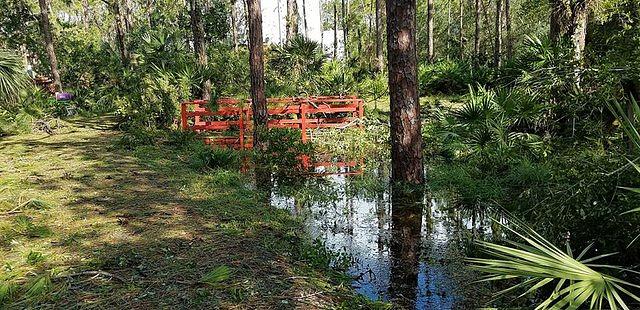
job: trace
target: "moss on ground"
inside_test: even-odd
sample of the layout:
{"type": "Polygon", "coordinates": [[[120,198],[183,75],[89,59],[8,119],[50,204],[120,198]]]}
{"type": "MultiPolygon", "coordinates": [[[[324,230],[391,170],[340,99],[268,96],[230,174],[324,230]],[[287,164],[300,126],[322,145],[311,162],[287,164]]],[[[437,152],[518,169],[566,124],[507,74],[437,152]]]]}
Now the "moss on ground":
{"type": "Polygon", "coordinates": [[[313,246],[302,231],[301,224],[284,211],[270,207],[261,193],[252,189],[250,176],[231,170],[197,171],[189,167],[189,151],[160,143],[138,146],[128,151],[115,144],[121,134],[114,130],[115,121],[107,116],[91,119],[70,119],[54,135],[32,134],[3,138],[0,142],[0,296],[0,307],[159,309],[166,308],[288,309],[343,308],[382,308],[388,305],[369,303],[351,291],[348,277],[324,265],[313,265],[318,260],[308,256],[325,252],[308,250],[313,246]]]}

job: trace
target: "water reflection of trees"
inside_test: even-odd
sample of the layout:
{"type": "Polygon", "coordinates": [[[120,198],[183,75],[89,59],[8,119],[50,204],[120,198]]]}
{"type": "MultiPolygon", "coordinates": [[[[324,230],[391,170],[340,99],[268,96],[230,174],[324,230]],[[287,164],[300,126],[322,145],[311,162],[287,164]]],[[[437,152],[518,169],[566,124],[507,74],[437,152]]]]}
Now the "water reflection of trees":
{"type": "Polygon", "coordinates": [[[392,195],[392,220],[390,250],[391,270],[390,277],[389,296],[399,304],[411,309],[414,304],[418,280],[422,224],[423,200],[422,191],[413,191],[409,192],[401,189],[394,189],[392,195]]]}

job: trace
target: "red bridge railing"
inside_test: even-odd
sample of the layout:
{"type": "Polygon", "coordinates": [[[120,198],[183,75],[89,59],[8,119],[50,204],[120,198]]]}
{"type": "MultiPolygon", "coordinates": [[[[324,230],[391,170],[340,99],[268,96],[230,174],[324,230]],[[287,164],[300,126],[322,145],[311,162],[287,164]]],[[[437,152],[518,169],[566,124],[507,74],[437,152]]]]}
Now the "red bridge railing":
{"type": "MultiPolygon", "coordinates": [[[[307,130],[322,128],[343,128],[360,124],[364,114],[364,101],[354,96],[339,97],[330,96],[314,97],[271,98],[267,99],[268,107],[268,128],[293,128],[300,129],[302,142],[308,140],[307,130]]],[[[212,144],[237,148],[252,148],[252,112],[250,106],[250,101],[242,101],[231,98],[221,98],[216,101],[217,110],[213,111],[207,107],[209,102],[202,100],[187,101],[181,103],[181,126],[183,130],[188,130],[210,135],[205,141],[212,144]]]]}

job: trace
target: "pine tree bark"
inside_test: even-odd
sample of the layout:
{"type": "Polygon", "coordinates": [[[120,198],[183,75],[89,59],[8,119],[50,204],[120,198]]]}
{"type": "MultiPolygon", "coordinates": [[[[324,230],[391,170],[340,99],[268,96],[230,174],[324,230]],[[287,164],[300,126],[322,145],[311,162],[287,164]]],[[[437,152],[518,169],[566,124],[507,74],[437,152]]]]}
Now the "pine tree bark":
{"type": "Polygon", "coordinates": [[[428,52],[428,60],[431,64],[434,60],[435,55],[434,48],[434,11],[435,13],[434,6],[434,0],[427,0],[427,28],[428,40],[427,44],[428,52]]]}
{"type": "Polygon", "coordinates": [[[475,23],[474,46],[474,55],[476,59],[476,63],[477,63],[480,57],[480,52],[481,30],[481,15],[482,11],[481,6],[481,0],[475,0],[475,23]]]}
{"type": "Polygon", "coordinates": [[[258,151],[263,151],[266,145],[266,141],[262,141],[264,134],[267,130],[267,106],[265,92],[264,72],[262,22],[261,5],[260,0],[247,0],[248,12],[249,36],[250,74],[252,110],[254,126],[253,141],[254,149],[258,151]]]}
{"type": "Polygon", "coordinates": [[[287,4],[286,27],[286,38],[287,42],[291,42],[298,34],[298,15],[297,0],[287,0],[287,4]]]}
{"type": "Polygon", "coordinates": [[[58,68],[58,64],[53,41],[53,38],[49,16],[49,8],[48,4],[46,0],[39,0],[40,12],[40,24],[45,45],[46,52],[49,59],[50,69],[53,80],[55,86],[57,91],[62,92],[62,85],[60,75],[58,68]]]}
{"type": "Polygon", "coordinates": [[[309,38],[308,37],[309,35],[308,32],[307,15],[306,8],[306,0],[302,0],[303,20],[304,31],[305,37],[309,38]]]}
{"type": "Polygon", "coordinates": [[[236,0],[231,0],[231,24],[232,38],[234,50],[236,53],[238,50],[239,45],[238,41],[237,20],[236,0]]]}
{"type": "Polygon", "coordinates": [[[496,6],[495,29],[495,33],[494,56],[494,67],[500,67],[502,63],[501,64],[502,54],[502,0],[496,0],[496,6]]]}
{"type": "MultiPolygon", "coordinates": [[[[203,67],[207,65],[208,59],[206,52],[206,49],[204,35],[204,28],[202,18],[202,13],[199,0],[190,0],[191,11],[190,12],[190,18],[193,37],[193,42],[194,50],[199,65],[203,67]]],[[[211,83],[209,79],[202,81],[200,92],[201,98],[208,101],[211,97],[211,83]]]]}
{"type": "Polygon", "coordinates": [[[113,0],[112,4],[112,8],[114,12],[116,33],[116,38],[120,54],[121,61],[124,66],[129,66],[129,53],[126,45],[125,38],[125,32],[124,28],[125,28],[124,22],[123,15],[121,11],[120,0],[113,0]]]}
{"type": "Polygon", "coordinates": [[[568,11],[563,1],[564,0],[549,0],[550,14],[550,21],[549,38],[553,44],[558,44],[561,38],[567,33],[569,26],[569,20],[568,11]]]}
{"type": "Polygon", "coordinates": [[[89,23],[90,9],[89,5],[88,0],[82,0],[83,15],[82,18],[83,27],[85,31],[89,29],[89,23]]]}
{"type": "Polygon", "coordinates": [[[338,20],[337,11],[337,4],[335,0],[333,3],[333,29],[334,33],[333,46],[333,60],[337,59],[338,37],[337,32],[337,18],[338,20]]]}
{"type": "Polygon", "coordinates": [[[574,59],[579,62],[581,62],[583,57],[586,41],[587,23],[588,11],[587,0],[577,0],[571,5],[572,15],[571,36],[571,40],[573,45],[574,51],[574,59]]]}
{"type": "Polygon", "coordinates": [[[505,2],[505,8],[504,6],[505,16],[506,38],[506,47],[507,59],[511,59],[513,55],[513,40],[512,31],[511,8],[511,0],[504,0],[505,2]]]}
{"type": "Polygon", "coordinates": [[[386,4],[387,22],[387,41],[390,103],[391,107],[390,116],[391,132],[392,179],[394,183],[423,184],[424,180],[420,111],[418,96],[416,37],[416,0],[387,0],[386,4]]]}
{"type": "Polygon", "coordinates": [[[383,50],[382,27],[383,10],[382,5],[382,0],[375,0],[375,36],[376,36],[375,40],[376,48],[376,62],[375,66],[377,71],[381,71],[384,66],[383,50]]]}
{"type": "Polygon", "coordinates": [[[349,58],[348,41],[348,33],[349,29],[347,21],[348,13],[348,3],[346,0],[342,0],[342,19],[343,41],[343,47],[345,60],[349,58]]]}
{"type": "Polygon", "coordinates": [[[464,38],[464,0],[459,0],[459,50],[459,59],[462,60],[464,59],[464,49],[465,45],[464,38]]]}

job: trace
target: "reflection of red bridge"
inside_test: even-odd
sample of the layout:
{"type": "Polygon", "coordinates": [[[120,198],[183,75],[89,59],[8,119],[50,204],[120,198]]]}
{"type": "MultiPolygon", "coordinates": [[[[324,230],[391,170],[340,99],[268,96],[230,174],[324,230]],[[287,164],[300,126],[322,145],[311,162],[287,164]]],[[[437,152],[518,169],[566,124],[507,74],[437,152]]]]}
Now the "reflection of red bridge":
{"type": "MultiPolygon", "coordinates": [[[[268,98],[268,128],[295,128],[301,130],[302,141],[307,141],[308,137],[307,131],[311,129],[326,128],[344,128],[360,124],[364,113],[363,100],[353,96],[338,97],[332,96],[325,97],[289,98],[268,98]]],[[[212,144],[237,148],[252,148],[252,112],[250,106],[250,101],[242,101],[231,98],[222,98],[217,100],[217,110],[213,111],[207,107],[208,102],[201,100],[188,101],[181,104],[181,126],[183,130],[190,130],[208,135],[206,141],[212,144]]]]}

